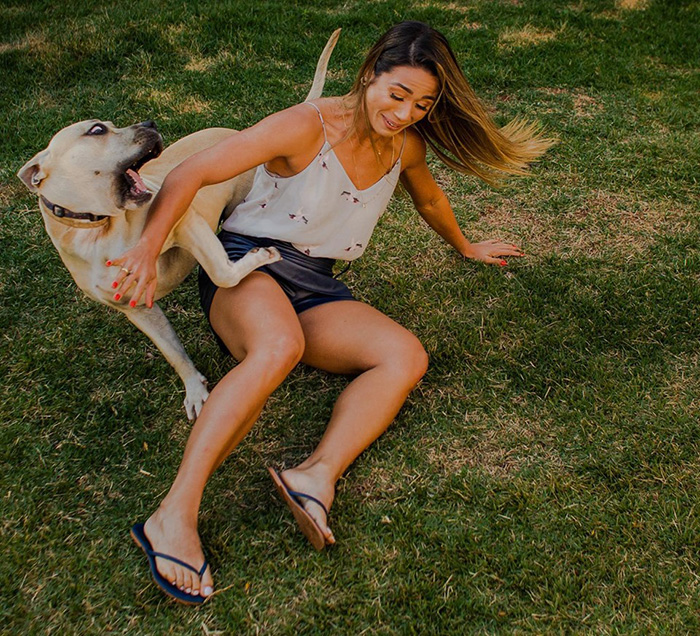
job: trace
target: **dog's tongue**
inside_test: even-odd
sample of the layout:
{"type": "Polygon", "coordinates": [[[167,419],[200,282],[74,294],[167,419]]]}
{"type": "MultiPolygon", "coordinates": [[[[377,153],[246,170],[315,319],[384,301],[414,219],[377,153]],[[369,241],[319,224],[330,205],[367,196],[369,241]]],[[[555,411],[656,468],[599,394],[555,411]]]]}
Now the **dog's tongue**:
{"type": "Polygon", "coordinates": [[[131,179],[132,183],[131,190],[134,194],[142,194],[149,191],[138,173],[132,169],[128,169],[126,172],[127,176],[131,179]]]}

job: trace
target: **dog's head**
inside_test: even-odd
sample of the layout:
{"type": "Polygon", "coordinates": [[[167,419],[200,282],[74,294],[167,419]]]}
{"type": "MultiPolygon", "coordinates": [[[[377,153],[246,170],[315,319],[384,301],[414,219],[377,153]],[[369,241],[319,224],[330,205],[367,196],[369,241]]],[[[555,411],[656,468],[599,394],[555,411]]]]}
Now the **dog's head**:
{"type": "Polygon", "coordinates": [[[162,139],[153,122],[147,121],[124,128],[117,128],[110,122],[89,120],[76,123],[61,130],[52,139],[47,148],[36,155],[19,170],[18,176],[30,190],[54,204],[77,213],[86,213],[104,216],[114,216],[128,209],[135,209],[149,202],[153,196],[137,173],[144,164],[159,155],[163,148],[162,139]]]}

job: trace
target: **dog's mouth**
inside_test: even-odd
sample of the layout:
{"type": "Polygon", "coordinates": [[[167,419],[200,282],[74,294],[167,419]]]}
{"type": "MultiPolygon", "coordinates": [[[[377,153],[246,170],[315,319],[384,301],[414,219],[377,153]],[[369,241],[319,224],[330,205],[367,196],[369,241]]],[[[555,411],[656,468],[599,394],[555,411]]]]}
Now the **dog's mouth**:
{"type": "Polygon", "coordinates": [[[158,157],[161,153],[163,149],[163,144],[159,134],[155,133],[154,135],[149,135],[150,139],[138,156],[125,165],[123,164],[119,172],[119,187],[122,207],[131,204],[141,205],[147,202],[152,197],[152,193],[139,174],[139,170],[148,162],[158,157]]]}

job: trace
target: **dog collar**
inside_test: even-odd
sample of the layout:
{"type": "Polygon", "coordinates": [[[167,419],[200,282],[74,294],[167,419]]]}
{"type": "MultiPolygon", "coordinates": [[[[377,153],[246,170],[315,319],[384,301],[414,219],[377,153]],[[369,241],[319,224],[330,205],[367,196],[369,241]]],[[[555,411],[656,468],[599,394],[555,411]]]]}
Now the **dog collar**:
{"type": "Polygon", "coordinates": [[[107,220],[109,216],[101,215],[95,215],[91,213],[77,213],[58,205],[52,203],[42,195],[40,198],[46,208],[51,211],[52,214],[59,219],[68,219],[89,221],[93,223],[101,222],[107,220]]]}

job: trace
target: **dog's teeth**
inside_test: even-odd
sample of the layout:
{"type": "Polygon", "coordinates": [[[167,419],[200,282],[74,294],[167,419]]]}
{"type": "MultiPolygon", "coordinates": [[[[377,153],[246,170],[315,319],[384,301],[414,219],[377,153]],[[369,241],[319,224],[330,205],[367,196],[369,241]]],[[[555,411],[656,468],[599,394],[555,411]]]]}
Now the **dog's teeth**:
{"type": "Polygon", "coordinates": [[[138,173],[132,169],[128,169],[126,172],[127,177],[132,183],[130,190],[133,194],[138,195],[143,194],[148,192],[148,189],[138,173]]]}

